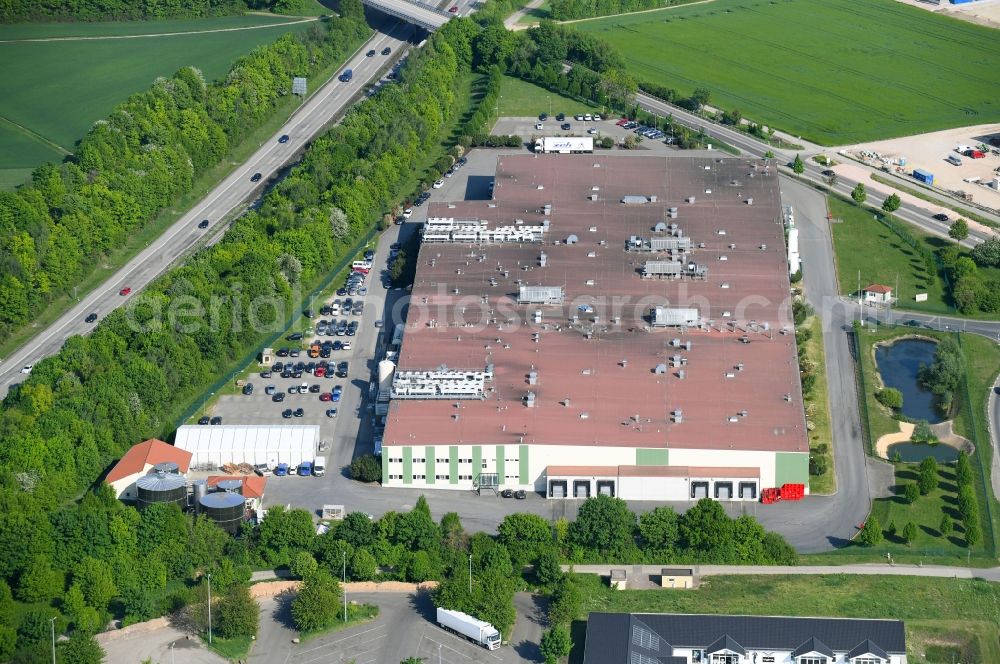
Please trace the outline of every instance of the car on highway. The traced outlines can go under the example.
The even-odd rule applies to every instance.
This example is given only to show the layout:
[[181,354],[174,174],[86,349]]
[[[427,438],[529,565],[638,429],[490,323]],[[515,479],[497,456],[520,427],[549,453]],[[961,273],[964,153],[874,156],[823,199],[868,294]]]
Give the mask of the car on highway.
[[460,8],[456,5],[449,8],[448,12],[451,13],[457,14]]
[[129,287],[124,287],[119,291],[119,295],[121,296],[125,296],[129,295],[132,291],[133,290]]
[[329,418],[336,418],[338,414],[338,410],[336,408],[333,408],[326,410],[326,416]]
[[204,229],[208,228],[210,223],[208,219],[205,219],[200,222],[199,221],[198,228],[200,229]]
[[391,48],[387,46],[381,51],[381,55],[386,56],[390,54],[391,52]]
[[438,180],[434,182],[432,186],[434,189],[438,189],[442,188],[444,184],[444,180],[442,179],[438,179]]
[[937,213],[939,214],[934,214],[932,218],[939,221],[945,222],[949,221],[949,217],[947,214],[943,213]]
[[212,425],[221,425],[223,421],[222,422],[222,417],[218,416],[215,416],[211,418],[210,423]]
[[98,318],[98,315],[95,313],[91,313],[85,318],[85,322],[87,323],[91,323],[95,322]]
[[373,48],[366,53],[366,57],[374,57],[376,54],[376,52]]
[[331,394],[331,400],[334,402],[338,402],[341,400],[343,389],[341,385],[336,385]]
[[250,179],[250,181],[255,183],[260,181],[262,178],[262,174],[259,172],[255,173],[254,173]]
[[289,137],[286,133],[286,135],[282,135],[278,140],[279,143],[283,144],[288,142],[289,141]]

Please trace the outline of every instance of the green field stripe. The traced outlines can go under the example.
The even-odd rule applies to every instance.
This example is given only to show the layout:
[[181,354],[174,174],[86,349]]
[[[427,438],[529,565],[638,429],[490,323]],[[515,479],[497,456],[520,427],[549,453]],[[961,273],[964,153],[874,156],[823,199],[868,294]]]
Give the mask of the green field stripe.
[[73,41],[93,41],[154,38],[229,32],[265,29],[275,27],[282,27],[304,23],[319,21],[320,17],[309,17],[295,20],[260,25],[177,32],[151,33],[124,35],[69,36],[60,37],[30,38],[0,40],[0,43],[60,42]]
[[26,127],[17,123],[9,119],[0,114],[0,122],[3,122],[14,128],[20,133],[53,149],[63,155],[72,155],[70,151]]

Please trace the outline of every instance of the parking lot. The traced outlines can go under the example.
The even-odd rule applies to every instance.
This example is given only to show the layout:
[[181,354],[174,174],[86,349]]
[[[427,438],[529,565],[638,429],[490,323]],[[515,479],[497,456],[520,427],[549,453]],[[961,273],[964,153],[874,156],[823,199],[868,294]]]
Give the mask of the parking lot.
[[397,664],[408,657],[421,657],[426,663],[457,664],[509,664],[541,661],[538,648],[543,625],[541,609],[535,597],[526,593],[518,593],[515,597],[517,620],[512,635],[504,635],[505,645],[495,651],[489,651],[437,626],[435,622],[435,610],[429,594],[369,593],[348,596],[349,601],[377,604],[380,610],[379,615],[374,621],[345,629],[303,644],[293,644],[291,640],[295,634],[287,625],[288,617],[284,604],[289,598],[272,598],[261,600],[261,626],[259,636],[249,660],[253,664],[312,664],[316,663]]
[[[517,135],[523,137],[526,143],[539,136],[592,136],[595,141],[605,136],[613,137],[617,146],[624,140],[625,136],[633,134],[632,130],[625,129],[617,125],[618,116],[603,119],[599,121],[579,121],[571,116],[560,122],[552,116],[541,123],[537,117],[501,117],[494,127],[492,133],[498,135]],[[643,138],[635,150],[623,153],[633,155],[637,151],[650,151],[677,156],[705,156],[705,150],[677,150],[664,141],[669,138],[669,131],[663,139],[653,140]],[[565,131],[561,128],[564,123],[570,123],[570,129]],[[615,150],[609,151],[598,149],[602,153],[616,154]],[[536,129],[540,122],[542,129]]]

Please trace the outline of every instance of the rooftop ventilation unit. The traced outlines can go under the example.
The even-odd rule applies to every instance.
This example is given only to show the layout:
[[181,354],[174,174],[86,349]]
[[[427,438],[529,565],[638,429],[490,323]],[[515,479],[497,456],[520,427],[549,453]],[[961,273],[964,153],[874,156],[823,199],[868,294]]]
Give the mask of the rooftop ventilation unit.
[[652,322],[654,327],[668,327],[697,326],[700,320],[697,309],[693,308],[686,308],[657,306],[651,309],[651,314]]
[[672,411],[671,415],[673,422],[677,423],[681,423],[683,420],[683,413],[681,409],[676,409]]
[[528,373],[528,383],[531,385],[536,385],[538,382],[538,371],[533,370]]
[[659,222],[654,226],[653,231],[656,232],[666,232],[667,230],[667,226],[665,222]]
[[687,197],[686,202],[690,204],[694,204],[696,201],[696,197],[692,196],[688,196],[690,197]]
[[651,202],[656,202],[656,197],[654,196],[650,197],[638,195],[624,195],[620,202],[625,205],[644,205]]
[[530,408],[534,408],[536,404],[536,397],[535,392],[529,391],[525,394],[524,398],[526,407]]
[[667,368],[666,364],[660,363],[654,369],[654,373],[657,374],[666,374],[667,370]]
[[557,305],[562,303],[564,299],[564,294],[562,286],[525,286],[523,285],[519,287],[518,304],[524,304],[529,303],[536,304]]
[[748,199],[747,197],[746,204],[749,205],[753,205],[753,199],[754,198],[750,197]]
[[578,237],[574,234],[570,234],[566,239],[566,243],[567,245],[571,245],[575,244],[579,241]]
[[539,257],[539,261],[540,267],[546,267],[547,265],[547,255],[545,252],[541,252]]

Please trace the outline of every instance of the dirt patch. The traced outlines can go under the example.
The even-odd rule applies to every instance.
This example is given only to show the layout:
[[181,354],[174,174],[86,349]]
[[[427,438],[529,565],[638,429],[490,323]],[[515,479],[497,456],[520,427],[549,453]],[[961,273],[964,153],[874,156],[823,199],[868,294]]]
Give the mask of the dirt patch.
[[960,451],[965,451],[969,456],[973,453],[975,448],[974,444],[966,438],[959,435],[954,432],[952,419],[939,423],[930,425],[930,429],[942,444],[946,444],[956,448]]
[[96,635],[95,639],[100,643],[108,642],[126,638],[139,634],[154,631],[165,628],[169,626],[169,619],[166,617],[161,617],[152,620],[127,626],[121,629],[104,632]]
[[[384,582],[349,582],[343,586],[348,593],[415,593],[437,588],[439,582],[433,581],[428,581],[417,583],[388,581]],[[271,581],[254,584],[251,588],[251,595],[256,598],[272,597],[287,591],[297,589],[301,581]]]
[[[922,169],[934,174],[934,188],[949,192],[963,191],[972,195],[973,202],[994,209],[1000,209],[1000,190],[984,185],[998,176],[996,169],[1000,167],[1000,156],[990,152],[983,158],[978,159],[957,155],[955,148],[961,145],[973,147],[1000,135],[1000,124],[992,123],[951,129],[912,136],[841,147],[841,151],[876,168],[884,167],[899,175],[911,175],[914,169]],[[962,163],[958,167],[945,160],[950,155],[960,156]],[[881,155],[886,161],[880,159],[864,158],[863,151]],[[866,176],[859,180],[871,186]],[[978,182],[970,182],[965,180],[977,178]],[[900,158],[905,159],[905,164],[900,164]],[[914,179],[913,186],[920,186]]]
[[905,442],[909,441],[915,427],[914,423],[903,422],[899,422],[900,431],[895,433],[886,434],[880,437],[876,443],[876,454],[883,459],[888,459],[888,447],[894,443]]

